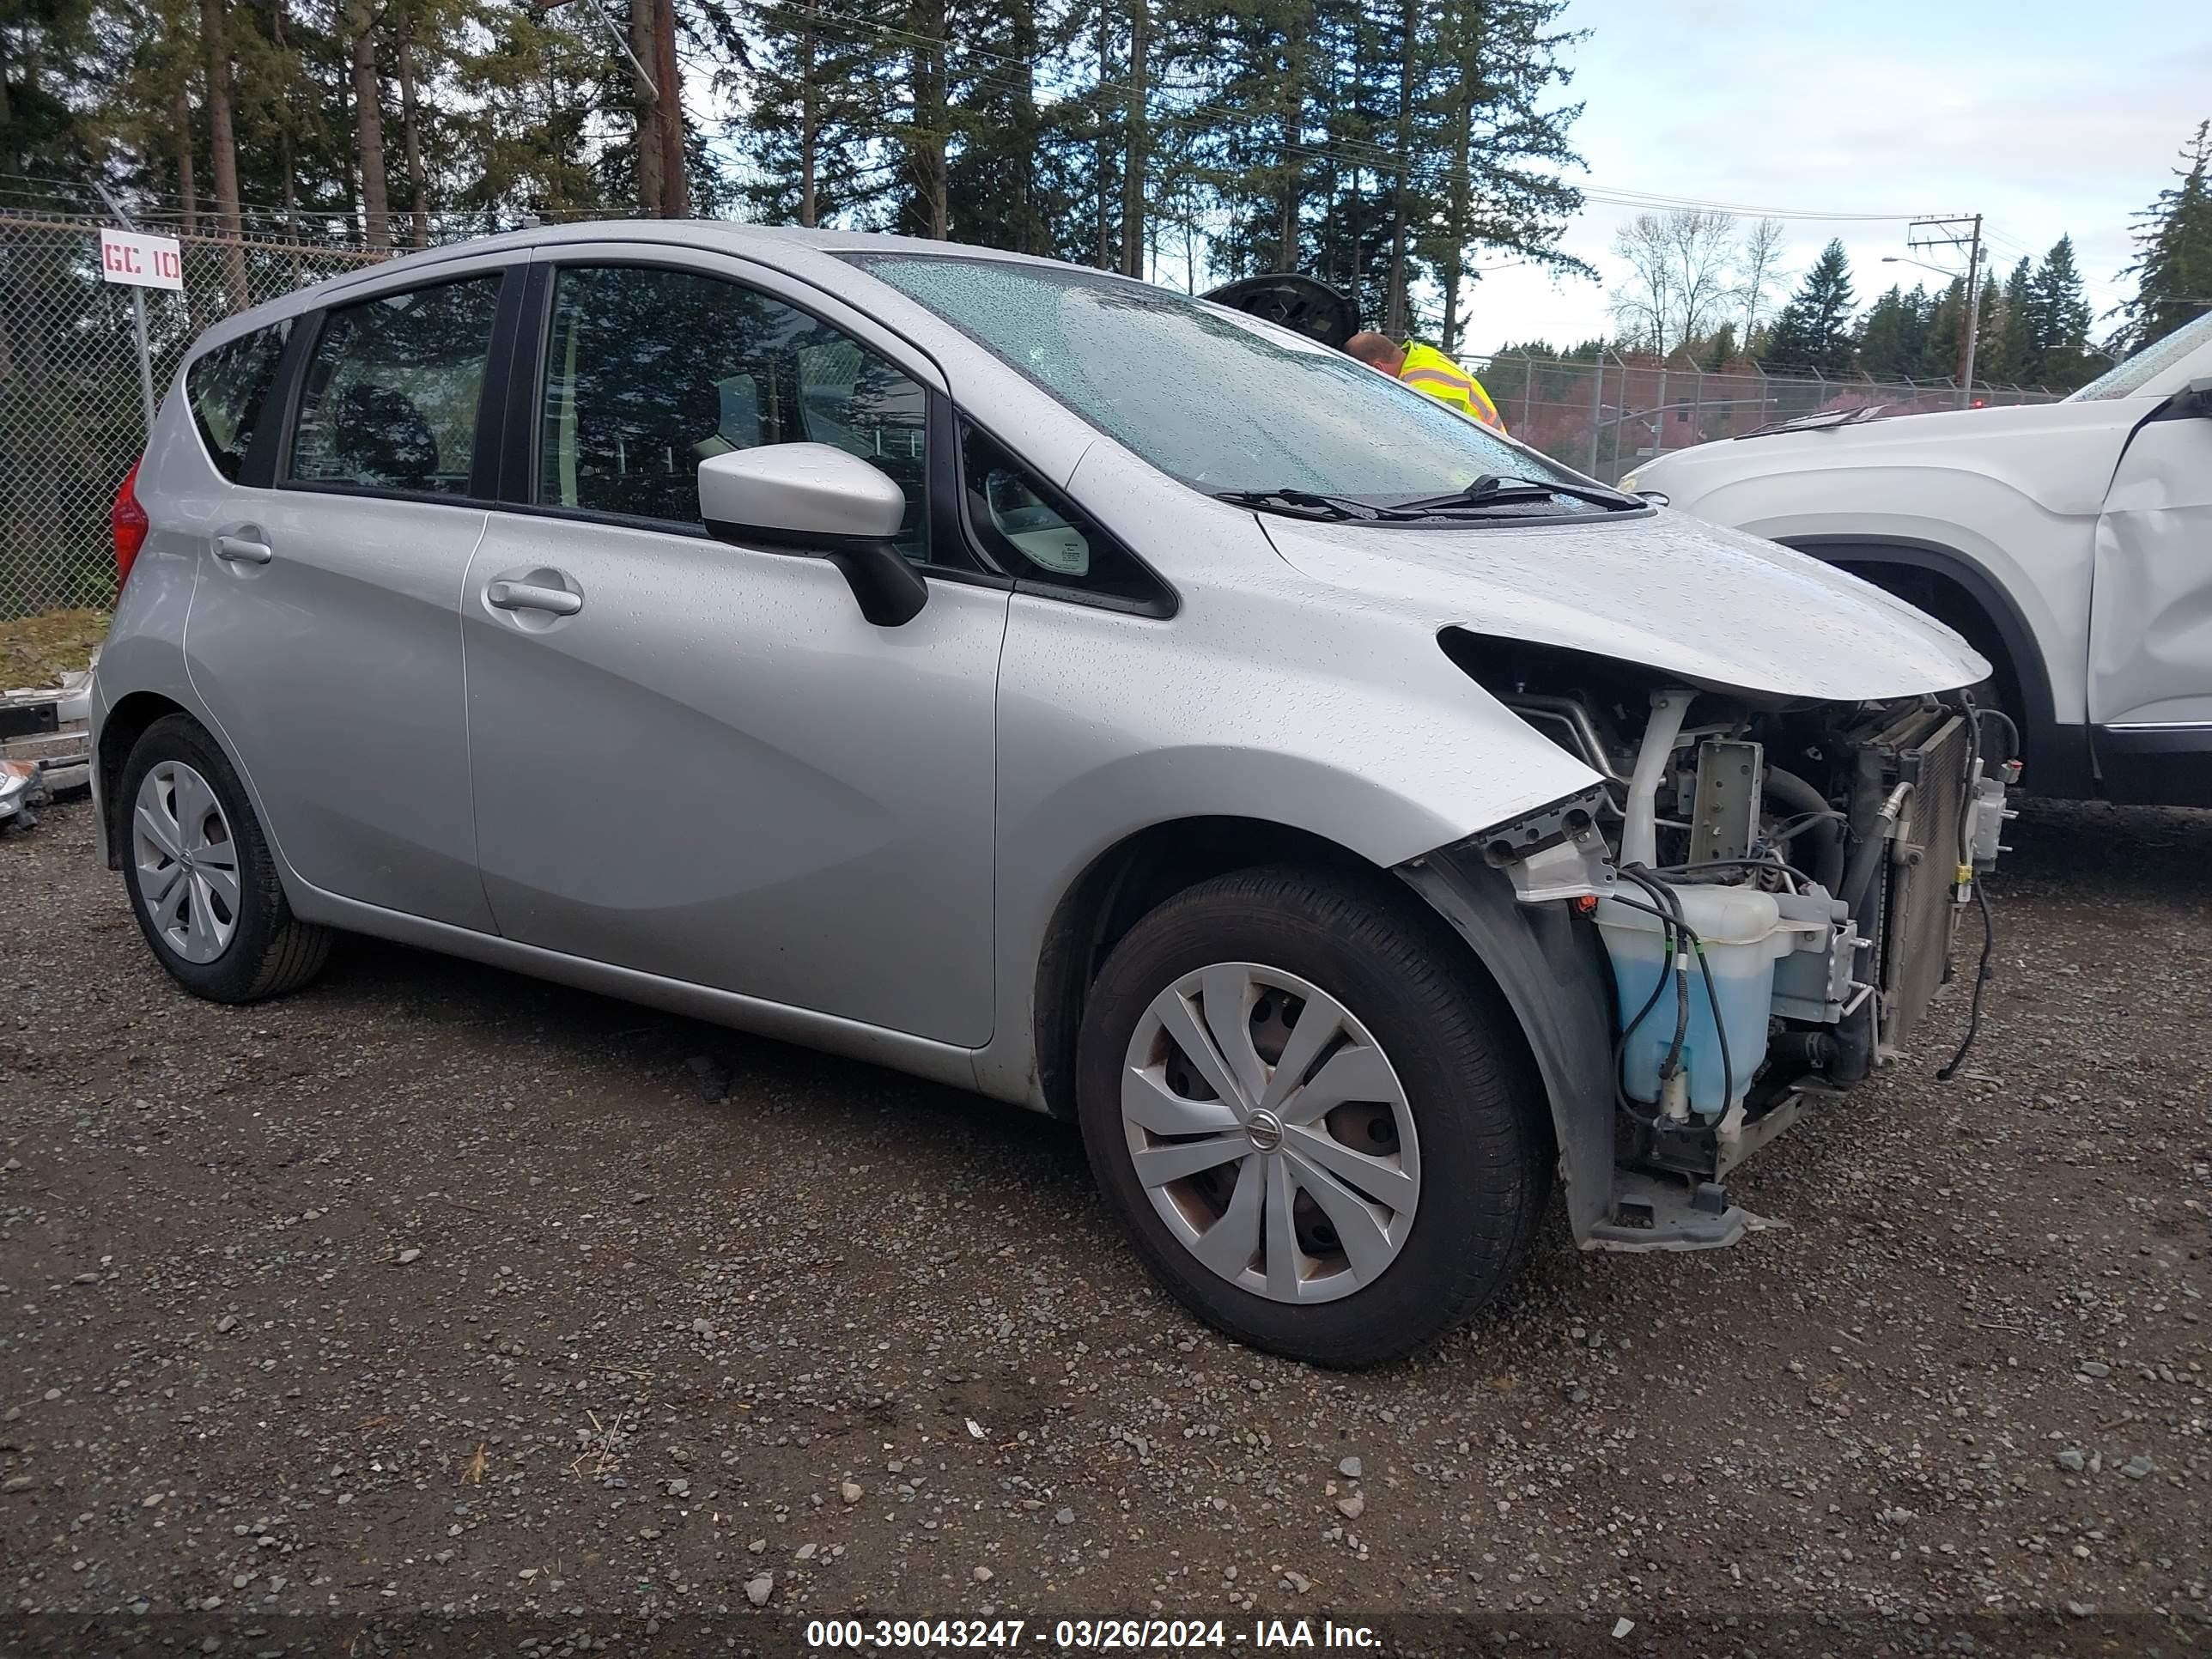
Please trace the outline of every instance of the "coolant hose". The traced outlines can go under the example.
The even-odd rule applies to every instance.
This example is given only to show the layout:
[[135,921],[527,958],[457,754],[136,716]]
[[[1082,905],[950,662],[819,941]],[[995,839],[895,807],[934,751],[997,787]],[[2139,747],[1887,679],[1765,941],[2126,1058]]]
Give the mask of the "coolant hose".
[[1658,789],[1695,693],[1690,690],[1674,689],[1653,692],[1650,696],[1652,712],[1642,738],[1627,795],[1620,860],[1620,866],[1653,866],[1657,863],[1656,810]]
[[[1855,920],[1866,921],[1861,913],[1872,880],[1914,787],[1909,783],[1899,783],[1887,797],[1869,834],[1863,840],[1851,858],[1844,883],[1843,896],[1849,914]],[[1862,930],[1866,937],[1874,937],[1870,923]]]
[[[1844,825],[1832,816],[1820,819],[1805,833],[1815,842],[1813,877],[1832,896],[1838,894],[1845,873]],[[1834,810],[1814,786],[1793,773],[1770,764],[1765,770],[1765,793],[1807,814],[1830,814]]]

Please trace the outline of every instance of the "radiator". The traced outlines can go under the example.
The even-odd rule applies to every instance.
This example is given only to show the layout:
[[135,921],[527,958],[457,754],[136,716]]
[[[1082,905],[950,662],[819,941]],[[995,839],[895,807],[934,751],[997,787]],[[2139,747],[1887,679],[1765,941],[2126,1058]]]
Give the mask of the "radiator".
[[1938,990],[1950,978],[1952,939],[1956,921],[1954,887],[1963,817],[1968,809],[1970,738],[1966,720],[1947,712],[1913,733],[1885,733],[1904,742],[1883,744],[1883,770],[1893,781],[1914,786],[1898,846],[1905,857],[1885,860],[1887,880],[1881,950],[1881,1037],[1886,1048],[1906,1044]]

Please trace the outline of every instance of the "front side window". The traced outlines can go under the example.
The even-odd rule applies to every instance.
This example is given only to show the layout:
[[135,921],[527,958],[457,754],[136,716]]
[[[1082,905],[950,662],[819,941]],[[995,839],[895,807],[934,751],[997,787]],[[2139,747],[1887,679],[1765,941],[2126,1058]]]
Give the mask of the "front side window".
[[1000,445],[963,422],[962,468],[970,526],[1001,570],[1015,579],[1112,599],[1145,609],[1163,608],[1170,599],[1162,582],[1082,511],[1013,459]]
[[185,371],[185,395],[197,428],[211,460],[226,480],[238,482],[274,380],[292,323],[289,319],[223,343],[195,360]]
[[767,295],[722,279],[681,270],[639,266],[563,267],[556,275],[538,431],[538,503],[693,526],[702,523],[696,474],[700,462],[715,454],[786,441],[828,443],[870,461],[902,486],[908,505],[897,545],[911,561],[927,562],[926,392],[920,385],[837,329]]
[[1208,493],[1297,489],[1388,503],[1457,491],[1485,477],[1575,483],[1576,476],[1501,440],[1478,423],[1340,352],[1200,301],[1098,272],[958,257],[864,254],[847,257],[969,335],[1089,422],[1164,472]]
[[491,274],[386,295],[331,311],[309,361],[292,453],[290,477],[294,482],[434,495],[465,495],[469,490],[480,398],[501,276]]

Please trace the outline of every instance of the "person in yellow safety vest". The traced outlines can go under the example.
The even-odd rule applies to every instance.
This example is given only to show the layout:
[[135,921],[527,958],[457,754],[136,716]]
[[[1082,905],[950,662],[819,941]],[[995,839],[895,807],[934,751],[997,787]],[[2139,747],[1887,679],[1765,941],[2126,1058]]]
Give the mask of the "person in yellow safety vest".
[[1370,331],[1353,335],[1342,348],[1350,355],[1502,433],[1506,429],[1496,406],[1480,381],[1460,368],[1453,360],[1439,350],[1413,341],[1401,344],[1380,333]]

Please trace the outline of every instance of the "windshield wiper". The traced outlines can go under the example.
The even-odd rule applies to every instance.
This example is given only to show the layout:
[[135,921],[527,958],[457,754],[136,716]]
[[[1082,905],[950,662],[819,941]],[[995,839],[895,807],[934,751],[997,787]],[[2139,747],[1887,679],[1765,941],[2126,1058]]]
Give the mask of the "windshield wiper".
[[1738,440],[1790,432],[1832,429],[1883,416],[1887,412],[1886,404],[1861,405],[1848,410],[1822,412],[1778,421],[1738,435]]
[[1401,521],[1423,516],[1419,513],[1379,506],[1352,497],[1289,488],[1278,489],[1215,491],[1215,499],[1257,510],[1322,520]]
[[1351,496],[1292,489],[1214,492],[1218,499],[1255,510],[1319,520],[1376,522],[1413,522],[1498,507],[1540,503],[1561,495],[1614,511],[1641,509],[1646,505],[1638,499],[1601,489],[1484,474],[1461,489],[1446,495],[1385,505]]
[[1523,478],[1483,475],[1456,492],[1395,504],[1401,513],[1426,514],[1458,509],[1541,501],[1557,495],[1585,501],[1611,510],[1640,509],[1647,505],[1638,498],[1605,489],[1563,483],[1547,483]]

